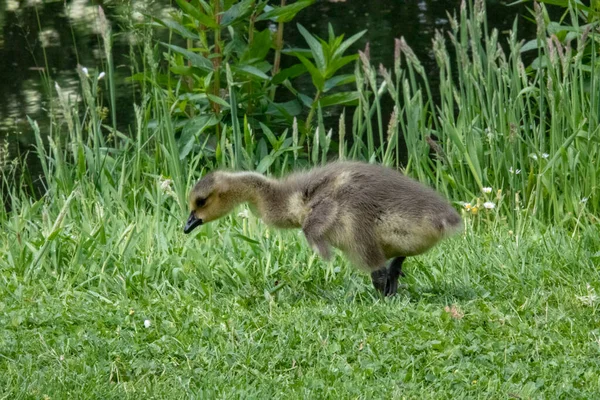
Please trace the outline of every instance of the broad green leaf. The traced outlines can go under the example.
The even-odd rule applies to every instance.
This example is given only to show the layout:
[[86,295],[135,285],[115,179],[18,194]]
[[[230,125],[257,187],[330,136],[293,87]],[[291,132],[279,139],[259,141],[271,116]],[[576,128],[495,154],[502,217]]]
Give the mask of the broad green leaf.
[[224,107],[229,108],[230,108],[230,104],[220,97],[216,96],[212,94],[207,93],[207,97],[213,102],[219,104]]
[[335,58],[342,56],[345,51],[354,43],[364,35],[367,31],[368,30],[364,30],[352,36],[342,43],[335,51],[333,55],[334,59]]
[[345,105],[354,104],[360,97],[360,93],[356,91],[351,92],[343,92],[337,93],[327,96],[325,96],[318,100],[319,104],[323,107],[331,106],[336,105]]
[[325,72],[326,63],[321,43],[301,25],[297,23],[297,27],[311,49],[316,64],[319,70]]
[[273,146],[276,144],[277,144],[277,139],[276,137],[270,129],[270,128],[261,122],[259,122],[263,132],[267,138],[272,147]]
[[185,13],[196,20],[201,24],[213,29],[218,26],[213,18],[206,14],[202,12],[200,8],[195,7],[191,4],[184,0],[176,0],[177,3]]
[[287,79],[291,79],[301,75],[307,71],[307,68],[303,64],[299,63],[291,67],[281,70],[278,74],[273,77],[272,82],[274,84],[279,84]]
[[266,156],[262,158],[259,164],[256,169],[256,172],[261,173],[263,173],[267,172],[268,168],[272,165],[275,160],[275,158],[269,154],[269,155]]
[[273,7],[268,11],[260,15],[257,19],[257,21],[261,21],[266,19],[270,19],[275,22],[289,22],[295,17],[298,12],[314,3],[315,0],[303,0],[281,7]]
[[213,65],[211,61],[201,55],[177,46],[161,42],[162,45],[182,55],[187,59],[191,61],[192,65],[204,71],[209,72],[213,71]]
[[198,40],[199,36],[188,30],[187,28],[175,21],[168,19],[163,20],[152,16],[147,16],[154,20],[157,24],[162,25],[178,33],[181,37],[194,40]]
[[234,71],[242,71],[243,73],[251,75],[259,78],[263,80],[270,80],[269,76],[257,68],[253,66],[247,65],[242,65],[244,66],[232,67],[233,72]]
[[326,81],[324,87],[324,92],[326,92],[335,87],[346,84],[351,83],[355,81],[355,75],[353,74],[345,74],[347,75],[342,75],[336,76]]
[[196,140],[197,136],[201,134],[207,128],[216,125],[218,121],[217,117],[212,114],[208,115],[201,115],[190,120],[184,126],[181,135],[178,140],[180,149],[179,154],[179,159],[182,160],[189,154]]
[[351,56],[347,56],[340,58],[336,59],[329,64],[325,75],[329,77],[334,75],[337,71],[345,65],[357,59],[359,55],[349,55]]
[[268,114],[273,114],[279,111],[286,119],[290,119],[294,116],[300,115],[302,111],[302,106],[298,100],[293,100],[283,103],[271,103],[267,111]]
[[310,74],[314,85],[319,91],[323,91],[324,87],[324,78],[320,71],[307,59],[304,57],[299,55],[297,56],[304,66],[306,67]]
[[226,11],[222,15],[220,23],[221,26],[224,27],[231,25],[249,15],[252,11],[252,7],[254,0],[242,0],[242,1],[233,5]]
[[250,63],[257,60],[264,60],[270,50],[272,46],[272,40],[271,33],[269,29],[265,29],[262,31],[256,31],[254,34],[253,40],[247,48],[244,53],[240,59],[240,61],[246,63]]
[[292,55],[294,56],[301,55],[307,58],[313,58],[313,55],[310,49],[294,48],[286,48],[288,49],[283,49],[282,52],[283,54]]

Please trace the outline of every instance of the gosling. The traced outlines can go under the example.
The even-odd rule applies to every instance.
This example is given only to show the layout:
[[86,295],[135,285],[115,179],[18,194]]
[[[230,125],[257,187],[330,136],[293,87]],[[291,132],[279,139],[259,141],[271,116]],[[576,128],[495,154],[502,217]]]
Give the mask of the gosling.
[[[397,293],[399,276],[404,276],[402,265],[406,257],[419,255],[429,250],[441,240],[462,229],[462,220],[454,208],[434,191],[397,171],[383,166],[358,162],[336,162],[304,172],[297,172],[279,180],[271,179],[255,172],[236,172],[214,171],[200,179],[189,194],[190,214],[183,232],[188,234],[201,225],[225,216],[241,203],[248,203],[252,212],[264,221],[267,225],[282,229],[301,228],[309,244],[326,260],[331,259],[331,247],[341,250],[355,266],[370,273],[374,287],[385,296],[392,296]],[[390,265],[386,268],[386,262],[391,259]]]

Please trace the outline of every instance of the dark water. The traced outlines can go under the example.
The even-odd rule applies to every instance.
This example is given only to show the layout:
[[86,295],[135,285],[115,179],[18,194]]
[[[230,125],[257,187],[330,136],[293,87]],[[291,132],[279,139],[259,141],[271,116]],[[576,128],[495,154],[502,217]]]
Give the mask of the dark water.
[[[54,95],[54,80],[77,101],[79,83],[75,69],[78,63],[93,71],[102,69],[104,53],[98,25],[98,6],[102,5],[108,18],[112,23],[114,38],[113,52],[117,81],[117,106],[116,115],[118,127],[126,133],[133,118],[133,104],[136,100],[134,87],[124,80],[132,74],[130,54],[131,44],[135,44],[133,35],[121,31],[118,22],[135,11],[148,11],[159,15],[172,5],[168,0],[154,1],[105,1],[101,2],[85,0],[0,0],[0,161],[17,157],[30,149],[33,138],[26,116],[38,121],[43,133],[49,131],[48,114],[52,106],[48,92]],[[336,34],[344,33],[346,38],[363,29],[369,30],[354,49],[363,48],[368,41],[372,60],[376,65],[380,62],[390,68],[393,64],[394,38],[404,36],[432,77],[436,74],[435,63],[431,49],[431,41],[436,29],[449,29],[446,12],[455,13],[460,5],[459,0],[317,0],[316,4],[302,11],[293,23],[286,25],[285,36],[286,46],[307,47],[302,37],[298,34],[295,22],[302,23],[309,31],[326,38],[328,22],[332,24]],[[515,18],[526,12],[524,7],[507,7],[504,2],[487,1],[489,28],[495,27],[502,31],[510,29]],[[535,27],[519,16],[519,36],[527,39],[534,35]],[[307,91],[311,85],[307,79]]]

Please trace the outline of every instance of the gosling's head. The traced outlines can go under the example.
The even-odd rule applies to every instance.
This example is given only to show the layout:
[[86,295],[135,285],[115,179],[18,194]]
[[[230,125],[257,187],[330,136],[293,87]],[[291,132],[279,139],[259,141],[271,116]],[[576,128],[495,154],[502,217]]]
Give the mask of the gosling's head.
[[191,211],[184,229],[184,234],[189,234],[197,227],[203,224],[220,218],[231,212],[236,205],[237,205],[230,193],[229,183],[224,174],[218,172],[214,172],[208,174],[200,180],[196,184],[189,194],[189,206]]

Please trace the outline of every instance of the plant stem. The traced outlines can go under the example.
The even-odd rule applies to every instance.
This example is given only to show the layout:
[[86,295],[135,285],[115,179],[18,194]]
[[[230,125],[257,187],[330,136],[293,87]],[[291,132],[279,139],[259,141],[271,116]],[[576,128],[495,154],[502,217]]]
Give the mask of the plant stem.
[[[217,25],[214,32],[214,51],[215,55],[213,59],[214,74],[213,89],[213,93],[216,97],[220,95],[220,78],[221,56],[221,46],[220,42],[221,40],[220,15],[219,17],[220,9],[220,0],[214,0],[214,7],[213,11]],[[213,102],[212,106],[215,114],[218,117],[220,113],[220,104]],[[217,142],[220,137],[220,125],[218,124],[216,125],[217,135]]]
[[[275,55],[273,67],[272,72],[272,76],[274,76],[280,71],[281,52],[283,45],[283,38],[284,22],[280,21],[278,25],[276,40],[275,45]],[[272,86],[270,97],[272,101],[275,99],[276,86]],[[284,7],[286,4],[286,0],[281,0],[281,7]]]
[[313,101],[312,105],[306,120],[305,125],[306,134],[308,134],[310,130],[311,126],[312,119],[313,119],[316,106],[317,103],[320,98],[321,94],[322,94],[320,90],[318,90]]

